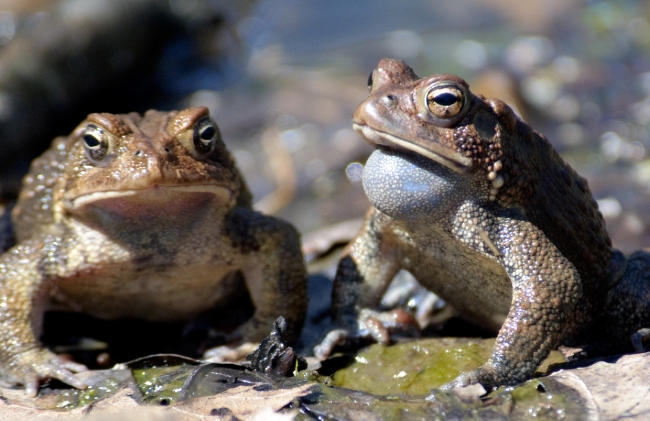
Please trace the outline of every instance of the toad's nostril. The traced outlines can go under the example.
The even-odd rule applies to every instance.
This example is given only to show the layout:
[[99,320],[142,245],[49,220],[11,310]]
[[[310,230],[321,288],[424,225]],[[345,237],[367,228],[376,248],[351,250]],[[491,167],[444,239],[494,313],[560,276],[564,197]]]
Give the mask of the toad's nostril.
[[384,97],[383,101],[386,106],[391,107],[395,107],[398,103],[398,99],[396,95],[392,94],[388,94]]
[[164,150],[164,152],[170,154],[168,153],[172,153],[171,152],[170,148],[166,147],[162,150]]
[[138,156],[142,155],[142,151],[141,150],[137,150],[134,152],[134,156]]

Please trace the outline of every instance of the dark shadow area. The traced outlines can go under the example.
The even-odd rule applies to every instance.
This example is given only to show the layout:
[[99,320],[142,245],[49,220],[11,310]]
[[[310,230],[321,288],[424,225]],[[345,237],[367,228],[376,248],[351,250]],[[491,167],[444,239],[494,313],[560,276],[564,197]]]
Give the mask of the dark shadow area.
[[189,322],[183,323],[157,323],[140,320],[122,320],[110,321],[97,319],[85,314],[65,312],[48,312],[45,316],[42,340],[47,347],[59,353],[67,354],[77,362],[85,364],[90,369],[110,368],[115,364],[154,354],[169,353],[182,355],[193,358],[200,358],[208,348],[226,344],[224,334],[231,332],[253,315],[254,307],[245,289],[242,294],[231,298],[224,305]]

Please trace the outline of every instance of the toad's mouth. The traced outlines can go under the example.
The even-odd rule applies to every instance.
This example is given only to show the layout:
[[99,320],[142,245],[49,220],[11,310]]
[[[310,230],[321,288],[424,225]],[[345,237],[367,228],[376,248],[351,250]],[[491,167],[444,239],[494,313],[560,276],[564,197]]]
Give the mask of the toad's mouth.
[[156,185],[147,188],[111,191],[101,191],[84,194],[63,201],[64,208],[71,213],[85,213],[92,210],[101,210],[116,214],[126,214],[132,216],[167,216],[172,217],[191,212],[192,209],[207,203],[213,203],[217,205],[229,203],[233,197],[234,192],[227,187],[215,185]]
[[472,164],[471,159],[454,151],[451,151],[433,142],[428,142],[426,147],[388,133],[378,131],[365,124],[353,123],[353,129],[368,141],[374,145],[400,149],[405,149],[416,153],[439,163],[447,167],[456,172],[463,173],[470,171]]

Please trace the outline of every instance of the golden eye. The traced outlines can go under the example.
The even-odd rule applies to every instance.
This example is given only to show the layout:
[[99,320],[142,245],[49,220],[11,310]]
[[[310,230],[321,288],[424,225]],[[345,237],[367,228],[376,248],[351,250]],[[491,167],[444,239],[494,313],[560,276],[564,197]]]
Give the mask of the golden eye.
[[208,117],[206,117],[198,121],[194,127],[193,142],[197,152],[202,155],[208,155],[213,151],[216,144],[220,139],[221,135],[215,122]]
[[92,162],[97,164],[104,160],[108,154],[109,146],[108,137],[105,131],[101,128],[93,124],[89,124],[84,131],[82,136],[83,144],[87,158]]
[[428,92],[425,98],[426,106],[433,116],[443,119],[456,117],[462,110],[465,102],[464,93],[454,85],[445,84],[443,85],[433,86]]

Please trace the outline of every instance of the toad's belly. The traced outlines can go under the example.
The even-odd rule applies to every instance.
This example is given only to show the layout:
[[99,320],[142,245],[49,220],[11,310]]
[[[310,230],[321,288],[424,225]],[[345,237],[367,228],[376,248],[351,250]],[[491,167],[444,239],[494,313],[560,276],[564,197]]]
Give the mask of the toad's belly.
[[475,323],[495,331],[500,329],[508,313],[512,298],[512,287],[511,282],[504,269],[494,260],[473,251],[456,242],[437,243],[433,241],[412,252],[418,259],[411,259],[404,265],[424,287],[437,294],[454,307],[461,315]]
[[150,269],[134,272],[121,271],[111,274],[94,273],[57,280],[51,294],[51,309],[83,312],[102,319],[114,319],[133,318],[154,321],[180,321],[192,319],[201,313],[213,308],[244,286],[234,267],[217,268],[211,267],[195,268],[163,269],[158,270]]

